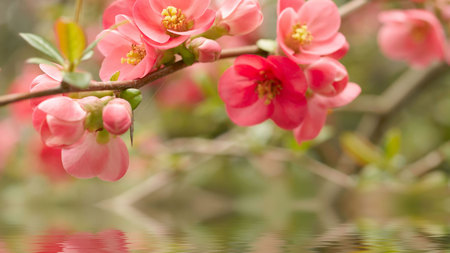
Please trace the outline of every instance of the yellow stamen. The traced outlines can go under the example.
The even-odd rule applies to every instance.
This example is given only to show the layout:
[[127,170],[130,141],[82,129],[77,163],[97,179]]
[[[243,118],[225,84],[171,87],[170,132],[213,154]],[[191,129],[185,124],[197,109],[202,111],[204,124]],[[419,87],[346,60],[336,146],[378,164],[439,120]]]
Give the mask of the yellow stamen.
[[303,25],[297,24],[292,27],[292,32],[291,37],[295,40],[302,45],[307,45],[311,43],[313,39],[313,37],[311,33],[308,29],[306,25]]
[[283,87],[282,86],[279,81],[279,80],[269,77],[269,76],[265,71],[261,71],[260,75],[261,74],[263,78],[262,81],[258,82],[258,84],[255,91],[258,95],[259,98],[265,98],[264,104],[269,105],[276,96],[279,95]]
[[185,16],[182,12],[181,9],[177,9],[177,8],[172,6],[168,6],[165,10],[164,8],[161,13],[162,17],[162,25],[167,29],[176,31],[181,32],[186,31],[192,28],[194,24],[194,22],[192,21],[188,21]]
[[126,63],[131,65],[135,65],[139,64],[146,55],[146,51],[144,46],[142,45],[140,45],[132,44],[131,49],[127,54],[126,57],[122,57],[121,59],[121,63],[124,64]]

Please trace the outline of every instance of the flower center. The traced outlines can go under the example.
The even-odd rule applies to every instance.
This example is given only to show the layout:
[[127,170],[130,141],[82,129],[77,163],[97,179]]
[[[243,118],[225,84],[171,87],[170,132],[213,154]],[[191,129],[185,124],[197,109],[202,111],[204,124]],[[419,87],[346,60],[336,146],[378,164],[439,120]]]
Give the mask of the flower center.
[[292,27],[292,32],[291,37],[301,45],[307,45],[311,43],[313,39],[313,37],[311,33],[308,29],[306,25],[303,25],[297,24]]
[[259,98],[265,98],[264,104],[269,105],[276,96],[279,95],[283,87],[282,86],[279,80],[274,77],[271,74],[270,77],[266,71],[261,71],[262,81],[258,81],[258,84],[255,90],[255,91],[258,95]]
[[126,57],[122,57],[121,59],[121,63],[123,64],[126,63],[131,65],[135,65],[139,64],[146,55],[146,51],[144,46],[142,45],[131,44],[131,50],[127,53]]
[[430,28],[428,24],[424,23],[419,23],[421,24],[416,24],[411,30],[411,35],[414,41],[419,42],[423,42],[426,38],[429,32]]
[[161,13],[162,17],[162,25],[167,29],[176,31],[181,32],[187,31],[193,27],[194,23],[193,21],[188,21],[185,16],[182,12],[181,9],[177,9],[177,8],[172,6],[168,6],[165,10],[164,8]]

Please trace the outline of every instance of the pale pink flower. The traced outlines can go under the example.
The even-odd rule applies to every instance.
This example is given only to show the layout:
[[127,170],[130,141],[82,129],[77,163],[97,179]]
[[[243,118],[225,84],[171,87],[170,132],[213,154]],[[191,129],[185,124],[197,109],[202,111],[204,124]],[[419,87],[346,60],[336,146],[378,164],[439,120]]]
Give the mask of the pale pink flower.
[[284,9],[288,8],[292,8],[295,10],[299,10],[301,6],[305,3],[305,0],[280,0],[278,1],[277,10],[277,15],[279,16]]
[[205,37],[200,37],[191,41],[188,46],[194,54],[199,62],[212,62],[217,60],[220,58],[221,48],[221,47],[216,41],[204,38]]
[[307,108],[307,112],[305,117],[303,121],[293,132],[296,140],[299,144],[304,141],[314,139],[318,135],[325,124],[328,111],[332,108],[340,107],[346,105],[352,101],[360,94],[361,90],[357,84],[353,83],[349,83],[342,92],[335,96],[331,97],[327,97],[316,94],[313,94],[308,100]]
[[237,124],[243,126],[248,126],[260,123],[268,119],[272,119],[279,127],[286,129],[292,129],[299,125],[303,119],[306,109],[306,99],[304,95],[307,88],[306,80],[302,70],[297,64],[286,57],[278,56],[269,56],[267,59],[256,55],[242,55],[235,59],[234,65],[227,70],[222,76],[219,81],[218,90],[220,96],[226,105],[227,112],[232,121]]
[[128,169],[129,161],[128,151],[126,145],[120,137],[110,136],[108,141],[104,144],[104,140],[97,141],[98,134],[96,133],[87,132],[82,139],[73,145],[62,149],[62,162],[65,169],[72,176],[79,178],[87,178],[98,177],[103,180],[108,181],[116,181],[123,177]]
[[[20,76],[15,79],[12,83],[8,91],[9,94],[20,93],[24,93],[29,92],[30,87],[30,83],[40,74],[39,68],[35,65],[25,65],[22,70]],[[20,122],[30,121],[31,119],[32,109],[30,105],[30,101],[20,101],[22,102],[17,102],[10,105],[12,114],[11,116]]]
[[103,109],[102,115],[104,128],[110,133],[116,135],[120,135],[126,132],[130,128],[132,121],[132,109],[128,101],[120,98],[115,98],[109,102]]
[[[329,0],[310,0],[300,5],[301,1],[293,6],[299,9],[295,9],[286,3],[287,8],[283,9],[278,17],[277,30],[277,40],[280,47],[287,56],[299,64],[309,64],[323,56],[331,54],[342,48],[346,44],[346,39],[342,34],[338,32],[341,22],[340,14],[337,7],[333,1]],[[285,7],[278,7],[280,9]]]
[[[54,88],[60,86],[63,76],[60,66],[55,66],[40,64],[39,66],[44,73],[44,74],[38,76],[31,82],[30,87],[30,92],[35,92],[49,89]],[[33,110],[38,104],[47,99],[51,97],[60,96],[62,95],[51,95],[53,96],[40,97],[31,99],[30,102]]]
[[309,86],[311,90],[321,95],[328,96],[334,96],[339,93],[344,89],[348,82],[348,74],[346,68],[341,63],[336,60],[332,58],[327,57],[323,57],[317,61],[316,61],[309,65],[305,70],[305,74],[308,81]]
[[203,33],[213,25],[215,18],[215,13],[212,9],[207,9],[211,0],[137,0],[133,9],[133,16],[137,26],[143,34],[145,41],[157,47],[163,49],[168,49],[173,48],[181,44],[191,36]]
[[39,132],[42,140],[47,146],[54,147],[64,147],[75,143],[82,137],[85,130],[84,127],[84,120],[86,116],[86,113],[78,103],[69,97],[60,96],[45,100],[36,107],[33,113],[32,118],[34,128]]
[[105,9],[105,10],[103,14],[103,27],[104,29],[108,29],[115,24],[116,20],[116,16],[120,15],[124,15],[130,17],[132,17],[132,9],[136,1],[137,0],[117,0],[113,2]]
[[223,27],[227,30],[228,34],[234,36],[239,35],[243,35],[249,33],[253,31],[260,26],[263,21],[263,16],[260,5],[258,0],[226,0],[220,7],[217,11],[216,16],[216,26]]
[[99,75],[102,80],[107,81],[117,72],[120,72],[118,80],[131,80],[143,77],[152,70],[157,59],[158,55],[155,49],[145,43],[141,39],[141,34],[130,18],[124,15],[116,15],[116,23],[120,23],[124,21],[129,22],[121,25],[115,31],[105,30],[97,36],[102,39],[98,44],[98,49],[105,57],[102,63]]
[[378,34],[378,43],[383,53],[389,58],[396,60],[402,60],[407,62],[414,67],[426,67],[434,61],[445,59],[445,35],[441,24],[434,14],[426,10],[416,9],[410,10],[402,10],[384,11],[378,16],[383,25]]
[[334,52],[326,56],[338,60],[342,59],[347,53],[349,50],[350,46],[348,42],[346,40],[346,42],[341,48]]

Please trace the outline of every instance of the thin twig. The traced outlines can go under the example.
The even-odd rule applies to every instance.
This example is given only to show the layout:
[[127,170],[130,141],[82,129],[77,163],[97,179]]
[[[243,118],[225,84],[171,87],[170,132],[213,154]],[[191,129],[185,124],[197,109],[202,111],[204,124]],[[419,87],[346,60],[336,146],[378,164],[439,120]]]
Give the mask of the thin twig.
[[346,16],[352,13],[370,2],[370,0],[353,0],[339,7],[339,12],[341,16],[342,17]]
[[446,150],[449,150],[450,146],[450,142],[446,142],[441,145],[436,149],[430,152],[423,157],[412,163],[404,167],[401,172],[400,175],[401,178],[406,179],[416,178],[424,175],[431,171],[437,167],[445,161],[446,155]]
[[[74,92],[87,91],[119,90],[124,90],[130,88],[140,88],[150,83],[163,77],[187,67],[189,66],[182,62],[184,61],[180,61],[152,72],[140,79],[128,81],[112,81],[100,82],[92,81],[89,87],[85,89],[82,89],[67,85],[62,85],[58,87],[45,90],[27,93],[21,93],[5,95],[0,97],[0,107],[11,103],[34,98],[58,94]],[[237,48],[223,50],[220,59],[236,57],[243,54],[263,54],[264,52],[255,45],[251,46],[248,46]]]
[[79,22],[81,11],[83,3],[83,0],[77,0],[76,5],[76,7],[74,17],[74,22],[78,24]]

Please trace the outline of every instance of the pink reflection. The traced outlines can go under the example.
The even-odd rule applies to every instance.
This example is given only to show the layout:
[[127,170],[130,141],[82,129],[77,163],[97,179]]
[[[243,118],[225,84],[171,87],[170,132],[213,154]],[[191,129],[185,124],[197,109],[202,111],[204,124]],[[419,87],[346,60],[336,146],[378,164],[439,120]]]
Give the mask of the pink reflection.
[[96,234],[90,233],[80,233],[70,234],[58,233],[41,236],[36,244],[38,249],[32,252],[36,253],[124,253],[129,252],[126,236],[121,230],[106,230]]

